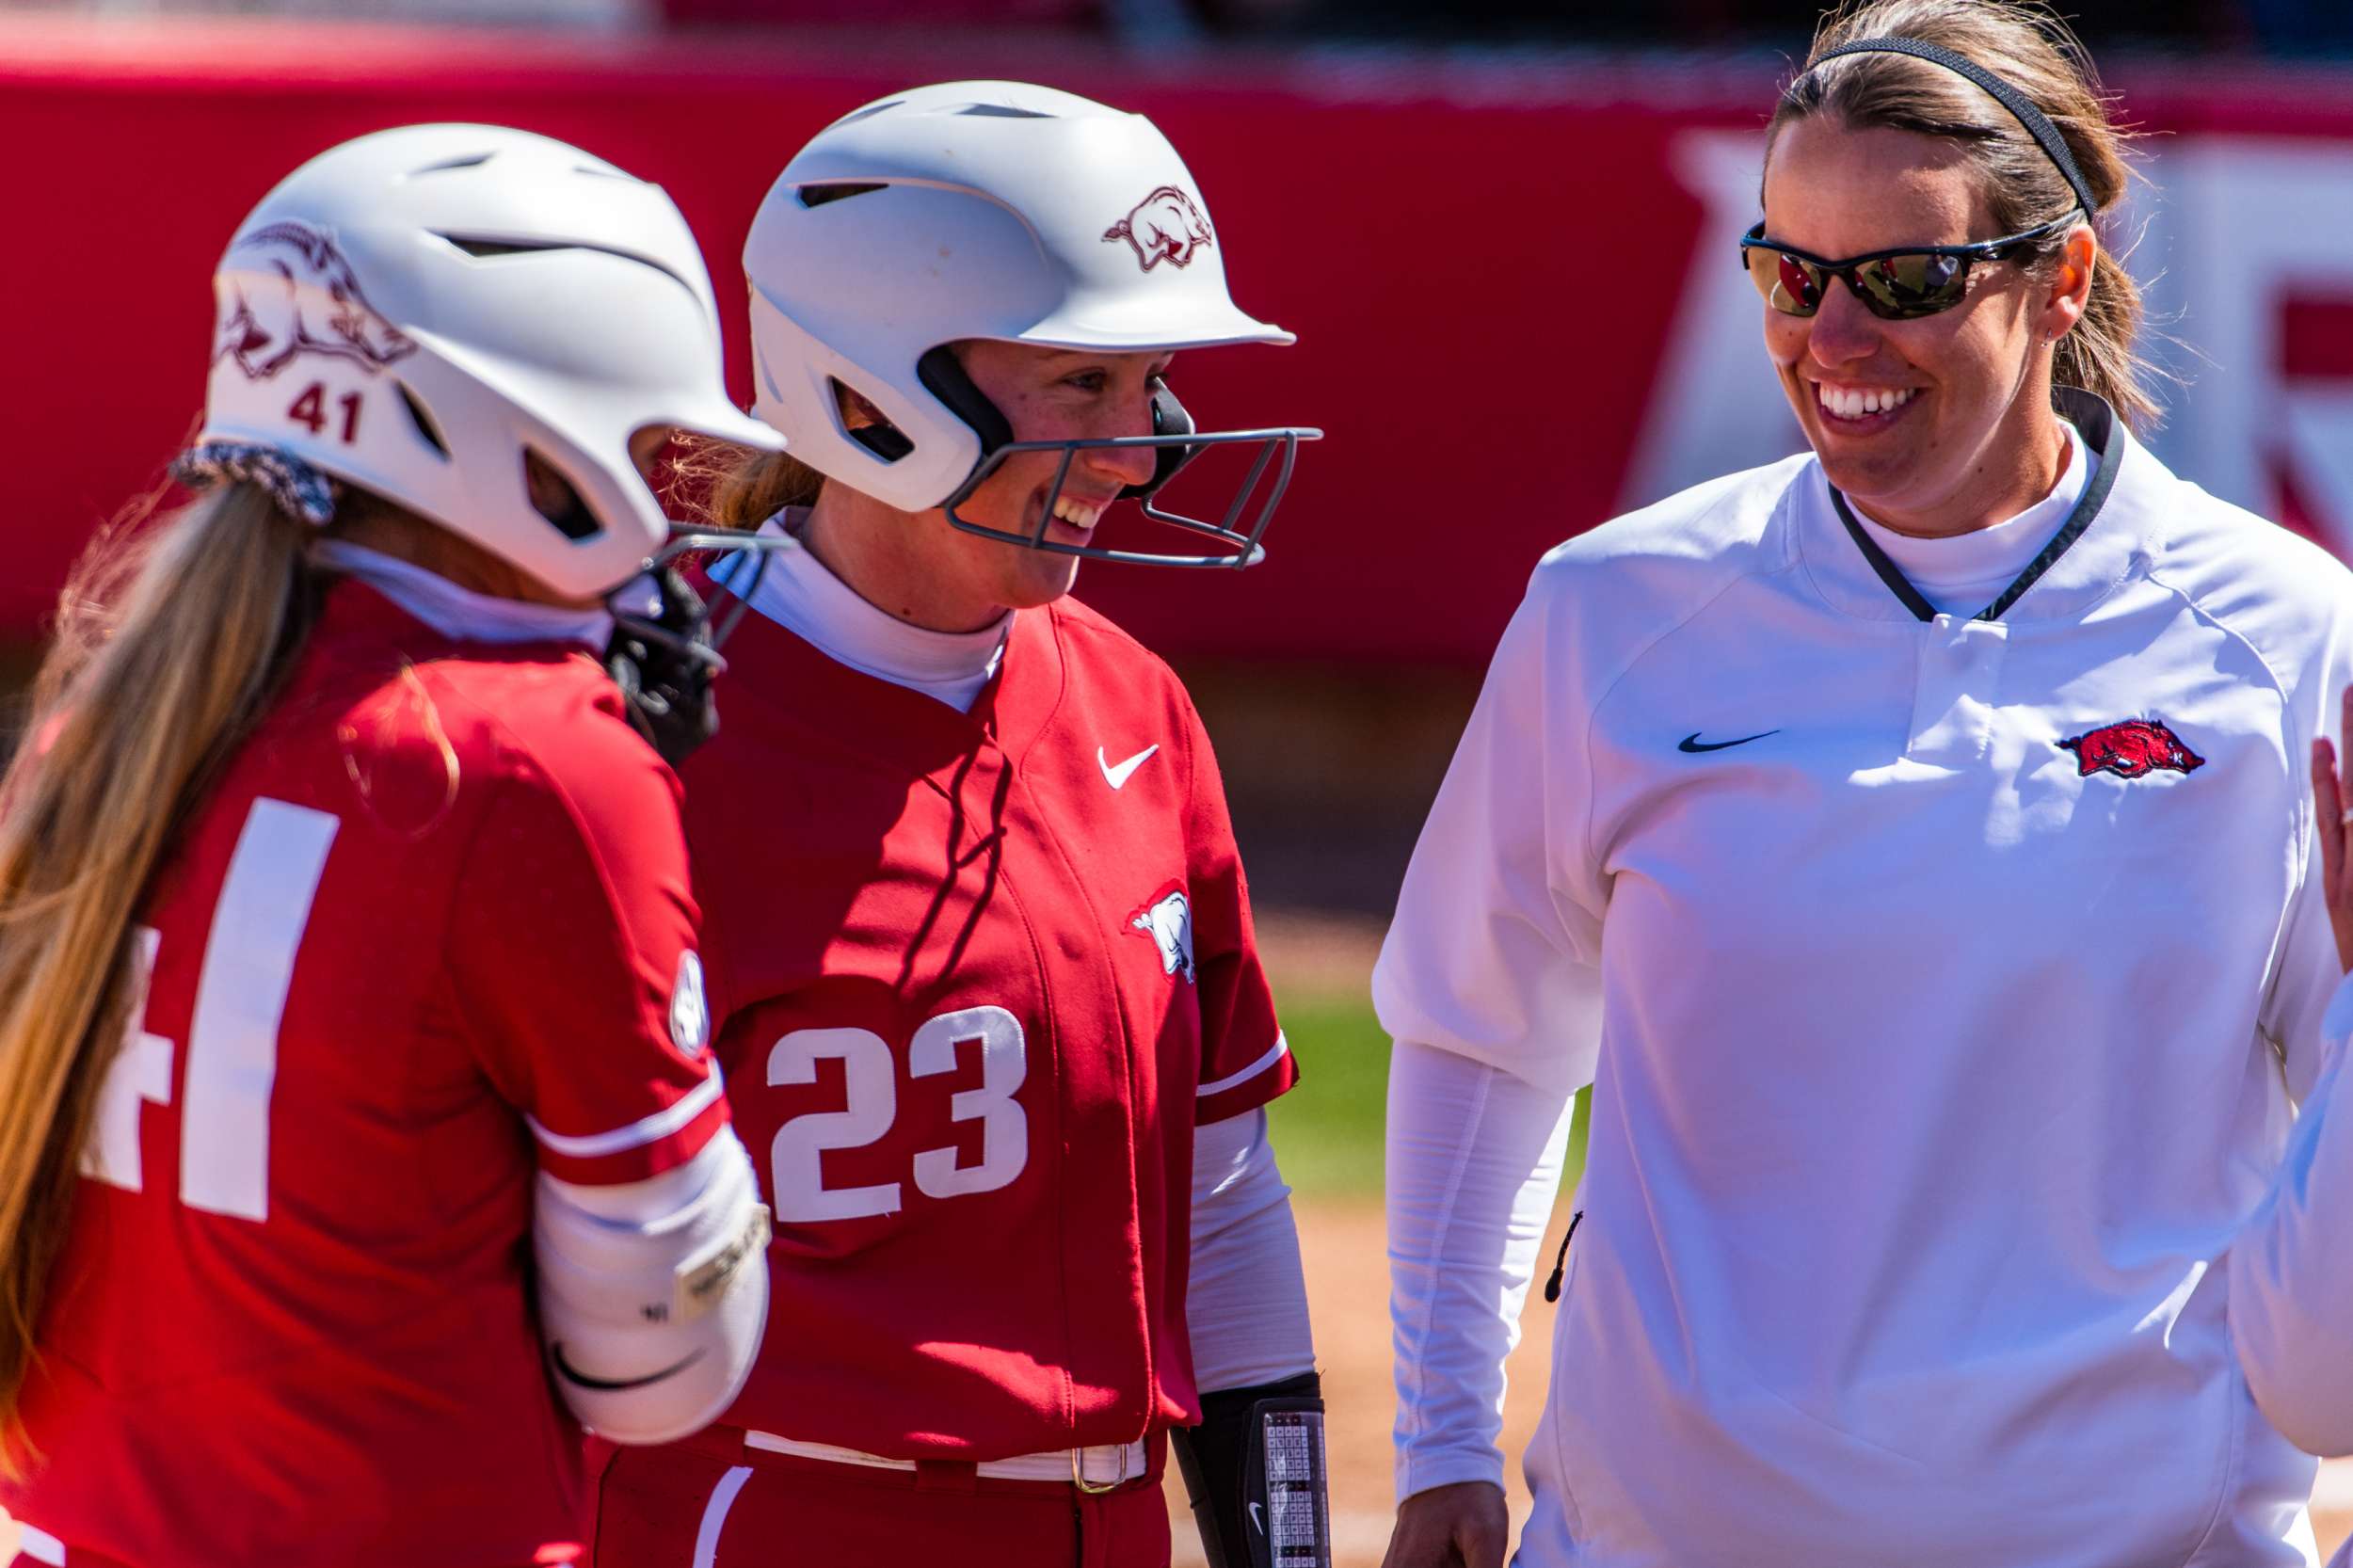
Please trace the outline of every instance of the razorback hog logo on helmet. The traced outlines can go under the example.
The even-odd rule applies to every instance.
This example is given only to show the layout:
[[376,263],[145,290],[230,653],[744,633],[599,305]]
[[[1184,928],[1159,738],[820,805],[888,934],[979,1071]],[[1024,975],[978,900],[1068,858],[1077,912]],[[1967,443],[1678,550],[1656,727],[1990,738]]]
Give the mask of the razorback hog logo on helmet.
[[1193,936],[1189,901],[1182,887],[1173,883],[1129,917],[1127,927],[1151,939],[1158,946],[1164,975],[1180,976],[1190,984],[1195,978]]
[[1125,216],[1102,234],[1104,242],[1127,241],[1133,248],[1143,270],[1147,272],[1163,260],[1182,268],[1214,241],[1208,219],[1193,198],[1179,187],[1165,185],[1157,188]]
[[2205,760],[2195,754],[2164,722],[2136,719],[2103,726],[2076,737],[2060,740],[2056,744],[2075,754],[2081,777],[2103,770],[2127,779],[2137,778],[2157,771],[2175,771],[2185,775],[2203,765]]
[[215,359],[231,358],[250,379],[267,379],[304,353],[348,359],[373,373],[412,353],[418,345],[367,303],[353,270],[328,232],[292,219],[267,225],[237,240],[231,252],[263,279],[237,285],[233,305],[222,322]]

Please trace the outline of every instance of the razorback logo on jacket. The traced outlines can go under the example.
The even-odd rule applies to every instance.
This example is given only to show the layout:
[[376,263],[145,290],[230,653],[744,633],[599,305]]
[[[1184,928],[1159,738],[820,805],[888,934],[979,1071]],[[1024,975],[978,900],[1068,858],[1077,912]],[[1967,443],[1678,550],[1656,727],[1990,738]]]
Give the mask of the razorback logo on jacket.
[[2137,778],[2156,771],[2173,771],[2187,775],[2205,762],[2161,721],[2134,719],[2109,724],[2055,744],[2074,753],[2081,777],[2103,770],[2127,779]]

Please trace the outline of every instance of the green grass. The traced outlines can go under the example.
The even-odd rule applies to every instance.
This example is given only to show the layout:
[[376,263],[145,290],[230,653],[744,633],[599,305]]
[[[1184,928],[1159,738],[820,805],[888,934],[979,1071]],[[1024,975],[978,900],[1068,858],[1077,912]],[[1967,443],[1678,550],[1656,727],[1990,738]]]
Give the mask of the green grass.
[[1311,995],[1279,997],[1279,1016],[1301,1070],[1301,1083],[1270,1107],[1270,1122],[1283,1173],[1295,1191],[1318,1195],[1378,1196],[1382,1189],[1384,1117],[1390,1041],[1378,1024],[1368,998]]
[[[1317,1197],[1378,1199],[1383,1186],[1383,1141],[1389,1045],[1368,999],[1353,994],[1288,993],[1278,998],[1285,1032],[1300,1064],[1302,1082],[1270,1107],[1270,1120],[1283,1174],[1298,1193]],[[1591,1096],[1580,1093],[1563,1175],[1563,1184],[1574,1184],[1583,1165]]]

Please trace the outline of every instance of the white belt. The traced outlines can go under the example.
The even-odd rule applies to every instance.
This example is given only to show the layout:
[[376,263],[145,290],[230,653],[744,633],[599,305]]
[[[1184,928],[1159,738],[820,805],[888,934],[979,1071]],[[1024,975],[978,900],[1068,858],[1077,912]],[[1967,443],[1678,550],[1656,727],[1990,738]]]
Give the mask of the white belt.
[[[974,1468],[978,1476],[995,1479],[1040,1481],[1067,1481],[1088,1492],[1103,1492],[1144,1476],[1146,1468],[1145,1445],[1140,1440],[1127,1444],[1091,1447],[976,1462]],[[820,1461],[914,1473],[919,1468],[915,1461],[885,1457],[825,1444],[794,1440],[755,1430],[745,1430],[744,1439],[747,1448]]]

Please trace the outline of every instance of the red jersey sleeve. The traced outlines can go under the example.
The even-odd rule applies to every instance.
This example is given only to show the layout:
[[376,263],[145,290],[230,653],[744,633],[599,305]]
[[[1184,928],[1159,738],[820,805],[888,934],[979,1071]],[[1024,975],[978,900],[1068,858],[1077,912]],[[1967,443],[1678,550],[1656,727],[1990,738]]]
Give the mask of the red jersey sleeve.
[[642,1179],[689,1160],[727,1120],[696,948],[697,913],[690,888],[677,779],[619,717],[592,712],[563,727],[561,743],[510,758],[486,806],[452,913],[449,960],[462,1026],[492,1084],[527,1117],[544,1169],[563,1179],[594,1186]]
[[1239,1115],[1271,1102],[1296,1083],[1299,1071],[1277,1022],[1272,992],[1257,948],[1246,884],[1219,772],[1206,731],[1188,701],[1183,715],[1191,765],[1191,798],[1188,829],[1188,885],[1192,909],[1202,1040],[1200,1082],[1196,1092],[1194,1123],[1204,1125]]

